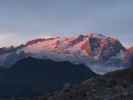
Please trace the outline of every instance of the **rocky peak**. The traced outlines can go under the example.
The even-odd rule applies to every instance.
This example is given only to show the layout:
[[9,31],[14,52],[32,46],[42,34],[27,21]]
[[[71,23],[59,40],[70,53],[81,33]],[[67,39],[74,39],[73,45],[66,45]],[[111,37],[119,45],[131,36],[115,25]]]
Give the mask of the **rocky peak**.
[[[42,58],[48,58],[57,61],[69,61],[73,62],[87,64],[89,67],[90,62],[95,62],[102,64],[102,66],[106,64],[107,63],[110,67],[110,65],[118,67],[119,66],[121,66],[121,62],[126,61],[124,62],[129,62],[125,64],[128,64],[132,57],[131,55],[132,49],[126,50],[120,42],[119,40],[114,38],[105,36],[101,34],[93,33],[86,33],[88,34],[83,34],[78,36],[72,37],[58,37],[42,38],[34,40],[27,42],[27,44],[16,50],[16,52],[21,51],[22,51],[27,54],[27,53],[31,55],[32,57],[44,59]],[[14,59],[15,59],[16,62],[16,59],[11,57],[9,58]],[[1,55],[1,59],[3,59]],[[126,59],[123,58],[125,57]],[[126,54],[126,58],[125,56]]]
[[88,47],[86,48],[90,48],[92,54],[90,55],[92,55],[99,60],[103,61],[107,60],[112,56],[114,56],[118,54],[121,50],[125,50],[125,49],[120,42],[120,41],[114,38],[104,36],[104,35],[93,33],[89,33],[91,34],[87,34],[86,36],[88,39]]
[[133,65],[133,47],[129,48],[128,48],[125,53],[125,61],[124,59],[125,63],[127,63],[131,68]]
[[[55,37],[47,39],[39,39],[33,40],[27,43],[28,46],[29,44],[32,50],[32,47],[36,48],[34,49],[40,48],[37,50],[47,49],[55,51],[54,49],[58,50],[56,51],[61,51],[60,53],[63,53],[64,51],[71,52],[72,50],[76,51],[80,50],[84,55],[95,59],[96,60],[105,62],[104,61],[110,60],[108,59],[111,57],[117,55],[120,51],[125,49],[119,41],[120,40],[114,39],[116,38],[107,37],[101,34],[93,33],[86,33],[88,34],[81,35],[74,37]],[[62,50],[64,50],[63,52]]]

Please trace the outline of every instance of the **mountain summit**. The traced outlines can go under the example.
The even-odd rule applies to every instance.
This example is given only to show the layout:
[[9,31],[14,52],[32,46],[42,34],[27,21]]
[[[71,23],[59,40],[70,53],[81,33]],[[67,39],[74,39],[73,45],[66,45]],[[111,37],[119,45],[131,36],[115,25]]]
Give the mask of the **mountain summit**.
[[73,63],[78,63],[87,65],[91,69],[95,72],[101,74],[115,70],[131,66],[126,58],[129,57],[129,50],[128,50],[121,44],[119,40],[114,38],[105,36],[101,34],[93,33],[89,33],[87,34],[81,35],[73,37],[58,37],[42,38],[33,40],[28,42],[24,45],[17,48],[12,51],[7,52],[0,55],[0,64],[3,65],[9,66],[13,64],[17,61],[21,59],[25,58],[29,56],[36,58],[43,59],[50,59],[56,61],[69,61]]

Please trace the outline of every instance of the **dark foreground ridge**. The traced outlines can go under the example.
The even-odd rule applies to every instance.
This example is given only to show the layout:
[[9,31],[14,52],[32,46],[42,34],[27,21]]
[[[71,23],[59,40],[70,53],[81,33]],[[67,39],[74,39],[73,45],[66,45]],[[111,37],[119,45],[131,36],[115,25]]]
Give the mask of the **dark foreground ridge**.
[[42,96],[24,97],[11,97],[7,98],[7,97],[1,99],[4,100],[133,100],[133,68],[131,68],[129,69],[121,70],[109,73],[105,75],[101,76],[96,76],[95,78],[91,78],[83,82],[78,86],[74,86],[68,85],[65,87],[60,91],[56,91],[51,93],[47,96]]
[[0,72],[0,96],[31,96],[36,95],[34,96],[41,95],[45,95],[49,92],[57,90],[63,88],[66,83],[74,84],[78,84],[82,81],[96,75],[91,71],[90,72],[89,68],[83,65],[73,64],[69,62],[55,62],[51,60],[42,60],[31,58],[30,57],[19,61],[9,69],[5,70]]
[[[46,100],[133,100],[133,69],[124,69],[126,70],[117,71],[110,73],[107,74],[103,76],[99,76],[95,78],[91,79],[88,80],[83,82],[80,86],[75,88],[76,87],[71,87],[65,88],[65,89],[51,95],[50,94]],[[42,100],[44,100],[43,98]]]

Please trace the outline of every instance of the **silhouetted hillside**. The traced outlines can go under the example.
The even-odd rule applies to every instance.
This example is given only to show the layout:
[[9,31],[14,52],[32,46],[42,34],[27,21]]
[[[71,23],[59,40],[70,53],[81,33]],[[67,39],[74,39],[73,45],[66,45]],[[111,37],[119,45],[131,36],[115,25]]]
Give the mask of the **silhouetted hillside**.
[[76,87],[70,87],[63,89],[60,91],[53,94],[49,95],[47,99],[44,97],[46,99],[39,99],[39,96],[37,100],[133,100],[133,69],[126,69],[124,70],[117,71],[110,73],[109,73],[103,76],[99,76],[95,78],[91,79],[89,79],[86,81],[85,81],[79,86],[75,88]]
[[88,79],[88,78],[96,75],[88,69],[90,68],[88,68],[83,65],[77,65],[67,62],[55,62],[51,60],[41,60],[30,58],[26,58],[18,62],[8,70],[1,72],[0,83],[0,96],[24,96],[39,95],[43,95],[51,91],[59,89],[63,87],[65,83],[77,84],[84,80]]
[[94,77],[82,82],[80,85],[73,86],[69,85],[67,85],[62,89],[59,91],[56,90],[54,93],[54,91],[52,92],[47,96],[42,95],[42,96],[24,97],[6,97],[2,98],[1,96],[1,100],[133,100],[133,68],[128,69],[112,72],[102,76],[98,76]]

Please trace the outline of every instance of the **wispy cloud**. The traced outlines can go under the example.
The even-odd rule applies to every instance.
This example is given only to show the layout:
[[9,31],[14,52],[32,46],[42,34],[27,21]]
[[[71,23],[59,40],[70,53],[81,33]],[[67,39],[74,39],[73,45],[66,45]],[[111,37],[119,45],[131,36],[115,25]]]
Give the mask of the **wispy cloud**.
[[18,38],[18,34],[16,33],[12,33],[8,32],[6,33],[0,33],[0,47],[10,46],[13,45],[17,45],[21,42]]

